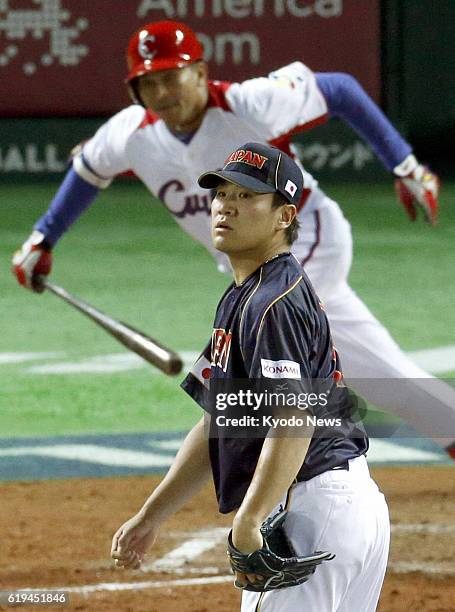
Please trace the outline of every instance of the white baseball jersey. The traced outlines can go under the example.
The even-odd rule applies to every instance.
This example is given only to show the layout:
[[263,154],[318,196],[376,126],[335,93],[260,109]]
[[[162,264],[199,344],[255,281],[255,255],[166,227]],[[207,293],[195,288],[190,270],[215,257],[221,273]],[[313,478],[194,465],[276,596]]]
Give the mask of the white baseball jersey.
[[[210,194],[198,186],[197,179],[204,171],[222,167],[228,155],[240,145],[250,141],[269,142],[288,152],[292,135],[326,120],[328,107],[317,86],[314,75],[303,63],[295,62],[273,73],[267,78],[255,78],[242,83],[210,82],[208,107],[201,125],[188,145],[173,135],[158,116],[137,105],[128,106],[105,123],[84,147],[82,155],[74,160],[75,170],[87,181],[100,187],[106,187],[115,175],[131,170],[141,179],[151,192],[163,202],[182,229],[204,245],[221,264],[226,257],[213,249],[210,232]],[[315,209],[320,198],[310,197],[317,186],[315,179],[302,168],[306,199],[301,215]]]
[[[197,179],[202,172],[222,167],[229,153],[248,141],[269,142],[289,153],[291,135],[325,121],[328,112],[327,105],[317,85],[314,74],[299,61],[275,71],[267,78],[255,78],[242,83],[210,82],[209,87],[209,103],[202,124],[187,145],[173,135],[158,116],[134,104],[118,113],[102,126],[74,160],[73,167],[84,180],[98,187],[107,187],[116,174],[131,170],[143,181],[150,191],[161,199],[182,229],[205,246],[218,262],[221,271],[229,268],[226,257],[214,250],[211,242],[209,193],[198,186]],[[441,431],[455,431],[455,392],[441,381],[432,380],[431,390],[419,383],[430,376],[418,367],[403,353],[387,331],[348,285],[348,276],[352,260],[352,242],[350,226],[338,205],[320,190],[314,178],[303,170],[306,200],[299,213],[301,224],[298,240],[292,245],[292,251],[303,266],[324,304],[346,378],[370,402],[403,418],[419,431],[426,433],[431,431],[431,421],[435,418]],[[386,380],[415,379],[410,388],[391,385],[373,386],[370,381],[376,378]],[[442,448],[453,441],[453,437],[447,440],[433,437]]]

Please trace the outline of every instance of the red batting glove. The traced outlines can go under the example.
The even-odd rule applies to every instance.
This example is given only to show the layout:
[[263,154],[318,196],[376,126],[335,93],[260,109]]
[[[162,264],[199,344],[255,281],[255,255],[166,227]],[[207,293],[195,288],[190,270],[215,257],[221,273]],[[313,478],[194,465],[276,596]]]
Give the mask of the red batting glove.
[[19,250],[14,253],[12,260],[12,271],[20,284],[36,292],[40,293],[45,290],[39,280],[40,276],[46,276],[50,273],[52,265],[52,256],[49,245],[46,243],[44,235],[40,232],[35,230],[26,241]]
[[[403,204],[406,212],[412,221],[417,220],[417,207],[422,208],[427,222],[436,225],[438,218],[438,196],[440,185],[439,178],[426,167],[418,164],[413,155],[408,157],[400,166],[405,167],[405,162],[410,162],[414,168],[407,174],[396,179],[395,183],[395,187],[399,201]],[[400,167],[397,167],[394,173],[399,174]]]

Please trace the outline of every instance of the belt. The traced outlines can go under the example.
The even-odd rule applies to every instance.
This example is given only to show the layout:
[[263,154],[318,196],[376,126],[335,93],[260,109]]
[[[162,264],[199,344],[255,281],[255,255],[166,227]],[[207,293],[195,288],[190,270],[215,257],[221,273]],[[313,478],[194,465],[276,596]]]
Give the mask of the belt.
[[334,470],[345,470],[349,471],[349,462],[350,461],[346,460],[345,461],[338,465],[331,468],[332,472]]
[[327,471],[335,471],[342,470],[349,471],[349,460],[345,460],[343,461],[337,465],[332,467],[333,468],[328,468],[319,474],[310,476],[305,478],[306,477],[301,477],[297,476],[295,482],[294,480],[294,484],[295,484],[299,482],[307,482],[320,475]]

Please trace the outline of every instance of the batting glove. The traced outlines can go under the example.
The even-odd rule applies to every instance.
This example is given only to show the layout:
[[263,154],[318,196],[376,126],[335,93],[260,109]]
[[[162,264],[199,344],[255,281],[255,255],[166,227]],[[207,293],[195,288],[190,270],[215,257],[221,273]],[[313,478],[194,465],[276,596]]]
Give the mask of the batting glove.
[[14,253],[12,260],[12,271],[20,284],[36,292],[41,293],[44,289],[39,277],[49,275],[52,265],[52,255],[50,250],[50,246],[46,243],[44,235],[40,232],[35,230],[26,241],[19,250]]
[[436,225],[438,218],[438,196],[440,184],[439,178],[426,167],[418,163],[416,159],[413,155],[409,155],[402,163],[394,169],[394,173],[398,177],[395,182],[395,187],[399,201],[403,204],[406,212],[412,221],[417,220],[417,207],[422,208],[427,222]]

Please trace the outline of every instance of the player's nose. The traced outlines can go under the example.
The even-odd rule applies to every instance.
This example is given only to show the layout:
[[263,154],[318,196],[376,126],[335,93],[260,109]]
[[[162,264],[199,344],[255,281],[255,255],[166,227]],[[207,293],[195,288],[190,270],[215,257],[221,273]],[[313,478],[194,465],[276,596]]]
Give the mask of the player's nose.
[[166,100],[166,99],[169,95],[169,91],[167,86],[163,83],[157,82],[153,90],[153,95],[156,101],[161,101]]
[[222,216],[225,215],[230,216],[234,214],[236,201],[235,198],[226,197],[221,200],[217,200],[218,204],[217,209],[218,214]]

